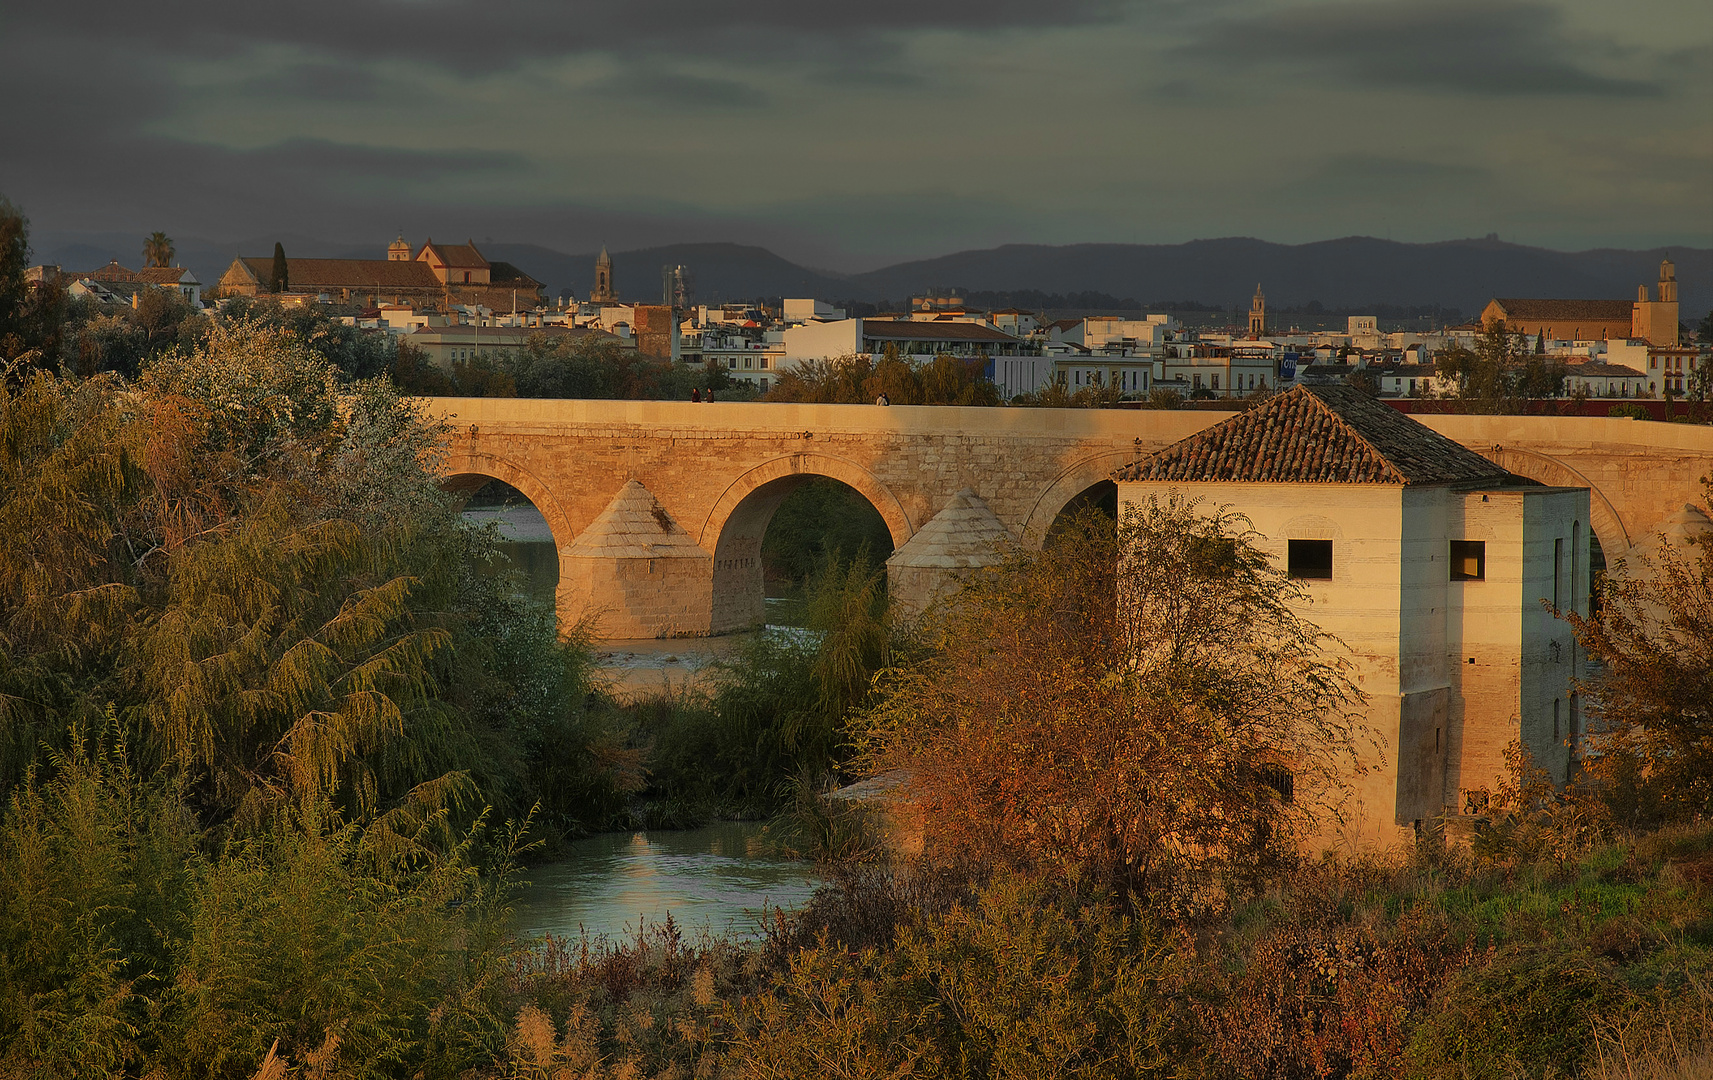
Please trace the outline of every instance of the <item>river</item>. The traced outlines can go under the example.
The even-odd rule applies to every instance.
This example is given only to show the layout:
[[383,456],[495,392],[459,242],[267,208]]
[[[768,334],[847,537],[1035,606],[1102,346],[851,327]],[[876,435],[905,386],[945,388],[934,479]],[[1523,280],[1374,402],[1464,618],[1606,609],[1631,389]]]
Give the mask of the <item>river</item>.
[[515,904],[516,928],[528,935],[631,937],[641,928],[661,925],[668,915],[689,934],[705,930],[717,935],[755,937],[768,908],[794,909],[806,902],[820,881],[814,864],[766,855],[760,823],[725,822],[693,830],[601,834],[573,843],[566,859],[528,868],[523,876],[529,881]]
[[[694,830],[601,834],[573,843],[564,859],[529,867],[514,910],[517,929],[528,935],[627,937],[670,918],[685,931],[741,937],[754,937],[768,908],[794,908],[806,902],[820,881],[813,864],[767,855],[760,823],[725,822]],[[622,698],[697,686],[711,666],[753,635],[731,635],[715,638],[601,642],[596,650],[597,675],[614,694]],[[558,580],[557,548],[544,518],[530,505],[472,506],[463,515],[475,524],[492,523],[506,542],[501,546],[529,593],[551,605]],[[768,603],[770,620],[793,621],[798,604],[773,597]]]

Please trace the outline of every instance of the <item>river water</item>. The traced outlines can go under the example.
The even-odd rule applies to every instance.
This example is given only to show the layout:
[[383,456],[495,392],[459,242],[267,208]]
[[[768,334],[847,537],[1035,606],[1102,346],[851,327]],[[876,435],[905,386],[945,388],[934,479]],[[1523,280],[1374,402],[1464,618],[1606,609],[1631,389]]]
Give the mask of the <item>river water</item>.
[[[514,905],[516,927],[533,936],[623,938],[665,922],[667,916],[688,933],[700,931],[735,937],[755,937],[768,909],[797,907],[806,902],[820,881],[813,864],[767,855],[760,824],[727,822],[693,830],[602,834],[573,843],[564,859],[529,867],[523,875],[527,882]],[[597,676],[620,698],[700,686],[709,668],[752,635],[733,635],[716,638],[601,642],[596,655]],[[532,506],[470,507],[463,516],[476,524],[493,523],[506,543],[501,546],[531,595],[552,604],[558,576],[557,547],[544,519]],[[769,611],[789,620],[794,604],[770,599]]]
[[769,908],[796,909],[808,900],[820,881],[814,864],[767,855],[758,823],[725,822],[694,830],[602,834],[573,843],[567,859],[529,868],[523,876],[529,881],[514,906],[516,927],[530,936],[632,937],[640,929],[663,924],[668,914],[687,934],[705,930],[717,935],[755,937]]

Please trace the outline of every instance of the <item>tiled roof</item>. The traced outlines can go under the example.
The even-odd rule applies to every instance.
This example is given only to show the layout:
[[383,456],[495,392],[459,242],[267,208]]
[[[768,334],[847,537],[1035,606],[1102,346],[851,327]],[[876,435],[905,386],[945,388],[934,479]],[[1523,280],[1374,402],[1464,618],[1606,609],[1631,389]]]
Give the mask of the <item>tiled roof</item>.
[[540,288],[542,283],[508,262],[495,261],[490,264],[490,283],[495,286],[503,285],[507,287],[524,288]]
[[435,244],[430,240],[425,245],[426,250],[433,253],[444,266],[451,268],[486,268],[491,265],[472,244],[460,245]]
[[[189,272],[183,267],[145,267],[137,272],[138,280],[159,286],[179,284]],[[193,274],[190,278],[192,283],[196,283]]]
[[924,322],[879,320],[870,318],[863,320],[861,333],[864,338],[879,340],[922,340],[935,341],[952,340],[1006,342],[1013,343],[1020,339],[982,324],[959,322]]
[[1641,379],[1646,377],[1644,373],[1624,365],[1595,361],[1586,361],[1567,364],[1566,375],[1577,377],[1616,377]]
[[1483,457],[1350,386],[1301,386],[1114,472],[1114,479],[1129,481],[1227,481],[1313,483],[1424,484],[1504,480],[1506,471]]
[[[359,290],[380,289],[417,289],[441,291],[444,287],[427,263],[416,261],[341,259],[287,258],[288,282],[293,291],[311,291],[334,288]],[[241,260],[259,281],[266,282],[272,277],[272,257],[246,257]]]
[[1626,321],[1631,320],[1633,308],[1630,301],[1622,300],[1496,298],[1494,302],[1501,308],[1508,319],[1535,321]]

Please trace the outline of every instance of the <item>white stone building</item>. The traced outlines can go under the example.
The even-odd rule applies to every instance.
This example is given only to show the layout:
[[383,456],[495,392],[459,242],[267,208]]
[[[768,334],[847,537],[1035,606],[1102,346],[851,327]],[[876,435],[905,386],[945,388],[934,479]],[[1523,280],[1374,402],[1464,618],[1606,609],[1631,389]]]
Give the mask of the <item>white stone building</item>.
[[1586,489],[1546,488],[1512,476],[1493,463],[1350,387],[1301,386],[1116,472],[1120,508],[1172,492],[1237,509],[1252,522],[1261,546],[1307,590],[1304,616],[1346,643],[1377,746],[1366,755],[1370,771],[1356,781],[1346,824],[1323,841],[1388,846],[1409,840],[1414,828],[1440,815],[1479,811],[1481,789],[1492,789],[1504,773],[1504,748],[1519,738],[1555,778],[1564,779],[1581,719],[1571,686],[1578,651],[1569,627],[1545,606],[1586,614],[1590,573],[1589,493]]

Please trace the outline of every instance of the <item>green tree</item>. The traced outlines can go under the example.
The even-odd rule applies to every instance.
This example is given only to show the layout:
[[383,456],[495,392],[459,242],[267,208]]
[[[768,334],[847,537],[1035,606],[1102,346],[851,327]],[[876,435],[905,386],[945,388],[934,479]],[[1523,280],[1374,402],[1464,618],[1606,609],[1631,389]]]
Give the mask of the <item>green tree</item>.
[[172,240],[164,232],[156,231],[146,239],[143,249],[144,264],[148,267],[169,267],[173,265],[175,250]]
[[289,291],[289,265],[284,252],[283,243],[276,242],[268,285],[268,291],[274,293],[283,293]]
[[864,738],[869,771],[904,770],[926,826],[928,847],[942,858],[1017,864],[1106,881],[1127,892],[1156,895],[1198,887],[1219,872],[1251,872],[1289,849],[1298,833],[1337,811],[1346,777],[1359,772],[1353,704],[1358,697],[1330,640],[1295,611],[1301,591],[1257,546],[1243,519],[1222,508],[1205,515],[1177,497],[1129,508],[1118,526],[1091,512],[1040,552],[1013,550],[928,613],[922,631],[923,658],[887,672]]
[[1568,371],[1562,359],[1539,354],[1531,350],[1525,333],[1510,333],[1501,320],[1489,325],[1472,350],[1460,344],[1447,347],[1435,355],[1436,374],[1454,385],[1447,395],[1462,402],[1468,411],[1480,413],[1520,414],[1530,400],[1561,396]]

